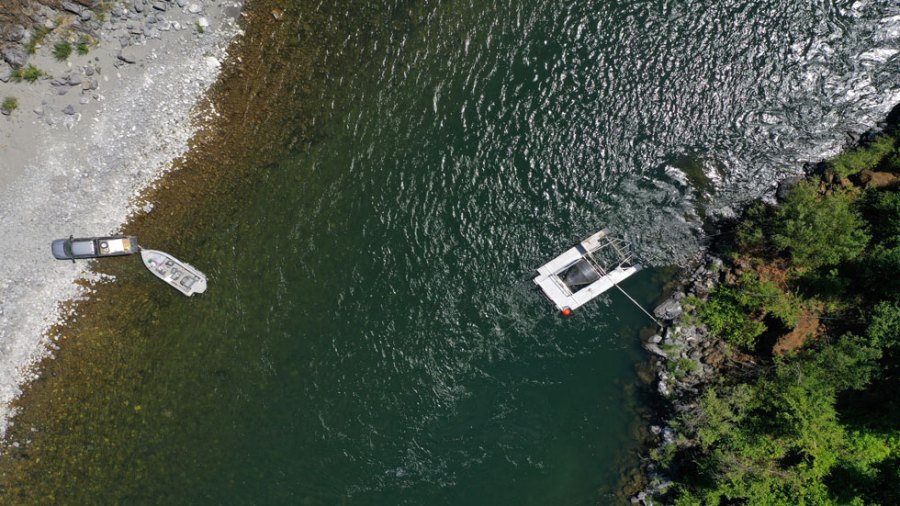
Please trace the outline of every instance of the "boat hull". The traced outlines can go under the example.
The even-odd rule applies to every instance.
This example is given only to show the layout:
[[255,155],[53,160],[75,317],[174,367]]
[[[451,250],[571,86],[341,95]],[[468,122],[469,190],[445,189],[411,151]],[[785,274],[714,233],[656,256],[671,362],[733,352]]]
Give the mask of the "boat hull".
[[202,272],[190,265],[162,251],[142,249],[141,254],[144,265],[156,276],[183,294],[187,296],[205,292],[207,287],[207,278]]

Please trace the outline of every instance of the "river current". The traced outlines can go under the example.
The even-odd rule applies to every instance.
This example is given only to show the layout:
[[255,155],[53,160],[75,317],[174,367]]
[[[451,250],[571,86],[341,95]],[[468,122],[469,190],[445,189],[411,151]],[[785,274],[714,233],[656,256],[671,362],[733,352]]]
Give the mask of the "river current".
[[[614,503],[621,474],[634,458],[640,332],[649,321],[620,294],[610,292],[569,318],[561,318],[530,282],[536,267],[602,226],[633,241],[646,266],[680,265],[700,248],[704,218],[730,215],[748,200],[770,194],[777,181],[845,146],[849,135],[872,128],[900,98],[900,9],[894,1],[488,1],[395,2],[383,7],[390,26],[376,37],[353,26],[354,13],[329,7],[346,38],[339,51],[353,64],[331,70],[327,86],[313,92],[322,109],[316,137],[258,172],[265,174],[205,232],[213,248],[179,252],[211,277],[208,294],[188,301],[167,293],[152,333],[159,350],[142,381],[142,414],[110,421],[102,438],[135,438],[121,449],[155,463],[150,470],[107,485],[110,497],[198,503],[283,504],[604,504]],[[643,304],[651,305],[662,289],[655,269],[647,269],[623,285]],[[301,9],[285,8],[283,23],[308,31]],[[290,47],[297,39],[288,35],[271,43]],[[298,91],[283,82],[283,94]]]

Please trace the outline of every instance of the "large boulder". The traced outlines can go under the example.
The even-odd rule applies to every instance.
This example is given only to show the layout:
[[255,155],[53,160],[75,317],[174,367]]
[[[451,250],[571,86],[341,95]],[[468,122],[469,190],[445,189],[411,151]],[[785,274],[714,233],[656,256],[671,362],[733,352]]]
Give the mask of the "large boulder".
[[26,53],[23,47],[19,44],[4,46],[0,51],[0,53],[5,61],[9,63],[10,66],[16,69],[24,67],[27,59]]
[[656,307],[653,312],[656,317],[666,320],[673,320],[679,317],[683,311],[680,301],[684,294],[679,293],[668,299]]
[[25,39],[27,32],[23,26],[19,25],[10,25],[6,26],[0,27],[0,37],[3,41],[14,42],[20,42]]

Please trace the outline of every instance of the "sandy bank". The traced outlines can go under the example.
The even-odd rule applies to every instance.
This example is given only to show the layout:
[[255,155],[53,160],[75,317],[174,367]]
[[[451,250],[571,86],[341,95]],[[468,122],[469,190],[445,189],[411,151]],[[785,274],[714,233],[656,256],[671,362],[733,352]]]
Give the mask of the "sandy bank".
[[[8,115],[0,116],[0,229],[5,237],[0,243],[0,434],[5,433],[11,402],[21,391],[21,385],[32,377],[30,367],[49,353],[52,345],[45,331],[60,318],[60,302],[84,295],[75,280],[89,275],[90,264],[53,261],[48,243],[58,237],[99,235],[117,231],[132,211],[135,198],[171,166],[171,162],[183,154],[197,126],[191,117],[199,112],[194,108],[217,77],[229,43],[236,34],[241,1],[181,0],[142,3],[126,1],[105,14],[97,43],[85,56],[73,52],[66,62],[58,62],[51,54],[54,32],[28,61],[46,74],[35,82],[0,82],[0,98],[15,97],[19,106]],[[62,24],[86,16],[64,11]]]

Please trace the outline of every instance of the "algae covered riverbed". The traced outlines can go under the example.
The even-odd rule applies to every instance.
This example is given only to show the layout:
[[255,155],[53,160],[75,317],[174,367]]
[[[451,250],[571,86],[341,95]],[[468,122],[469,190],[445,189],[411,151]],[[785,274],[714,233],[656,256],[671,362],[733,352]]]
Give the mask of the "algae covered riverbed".
[[[856,74],[842,62],[885,43],[873,35],[891,14],[889,8],[823,11],[773,0],[752,8],[731,2],[698,2],[693,10],[664,3],[491,2],[487,5],[394,3],[329,6],[260,1],[247,4],[246,33],[211,97],[217,111],[176,170],[147,195],[154,211],[134,217],[126,231],[195,265],[211,278],[204,296],[188,300],[151,277],[133,258],[97,263],[97,270],[116,276],[74,307],[77,315],[60,329],[60,348],[25,394],[2,464],[4,494],[20,503],[121,503],[585,504],[614,502],[619,475],[634,449],[635,364],[642,359],[638,338],[646,317],[613,292],[569,319],[560,319],[530,283],[533,268],[584,236],[612,222],[652,264],[676,263],[696,249],[699,218],[766,191],[771,180],[841,143],[844,132],[866,122],[900,86],[874,61]],[[648,305],[660,289],[651,271],[629,279],[626,289]],[[834,106],[835,90],[862,76],[870,80],[856,98]],[[683,172],[696,165],[710,182],[698,189]],[[812,72],[821,86],[795,86]],[[835,40],[838,26],[860,36]]]

